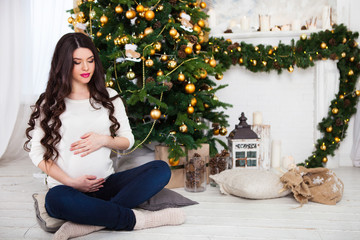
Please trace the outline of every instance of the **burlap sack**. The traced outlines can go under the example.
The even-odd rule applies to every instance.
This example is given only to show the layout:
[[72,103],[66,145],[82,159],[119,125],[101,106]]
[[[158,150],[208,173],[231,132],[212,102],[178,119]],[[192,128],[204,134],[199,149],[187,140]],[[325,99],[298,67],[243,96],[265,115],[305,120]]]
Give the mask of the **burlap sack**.
[[304,167],[300,166],[290,170],[282,176],[280,180],[283,182],[285,188],[290,189],[293,193],[296,200],[302,204],[306,203],[310,201],[321,203],[323,204],[334,205],[341,200],[343,194],[344,186],[343,182],[339,179],[333,171],[326,168],[312,168],[308,169]]

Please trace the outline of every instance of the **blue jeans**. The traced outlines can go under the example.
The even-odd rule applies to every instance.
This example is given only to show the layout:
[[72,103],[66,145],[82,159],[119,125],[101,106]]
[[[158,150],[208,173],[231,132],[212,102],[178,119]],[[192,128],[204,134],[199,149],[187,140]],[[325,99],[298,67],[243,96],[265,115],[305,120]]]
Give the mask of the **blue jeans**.
[[104,226],[109,229],[118,230],[133,230],[136,222],[135,215],[131,209],[136,207],[149,199],[165,187],[169,181],[171,174],[170,169],[165,161],[156,160],[135,168],[121,172],[115,173],[109,176],[101,189],[92,193],[83,193],[71,187],[63,185],[59,185],[52,188],[48,191],[45,201],[45,206],[47,211],[50,216],[82,224]]

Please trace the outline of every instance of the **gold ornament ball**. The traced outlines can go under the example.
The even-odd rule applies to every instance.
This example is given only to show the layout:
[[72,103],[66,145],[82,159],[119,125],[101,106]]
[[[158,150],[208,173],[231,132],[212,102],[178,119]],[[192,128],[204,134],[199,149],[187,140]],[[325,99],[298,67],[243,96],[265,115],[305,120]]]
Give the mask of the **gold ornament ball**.
[[184,124],[183,124],[179,126],[179,130],[180,132],[185,133],[188,131],[188,127]]
[[183,82],[185,79],[185,75],[183,73],[179,73],[178,76],[178,81]]
[[157,72],[157,76],[162,76],[164,74],[162,70],[160,70]]
[[215,78],[218,80],[222,80],[223,78],[223,74],[217,73],[216,72]]
[[93,9],[92,11],[90,11],[89,15],[91,20],[92,19],[96,16],[96,13]]
[[111,35],[110,34],[106,36],[106,40],[109,41],[112,39]]
[[149,27],[145,28],[144,32],[145,36],[149,35],[149,34],[153,33],[154,29],[153,31],[152,27]]
[[253,66],[256,66],[257,64],[257,60],[253,60],[251,61]]
[[189,114],[193,114],[194,112],[194,107],[190,105],[189,107],[188,105],[187,112]]
[[304,32],[303,35],[302,33],[300,37],[301,39],[302,40],[306,40],[307,38],[307,36]]
[[78,15],[80,18],[84,18],[85,16],[84,11],[83,13],[82,11],[78,13]]
[[201,31],[201,27],[197,26],[199,25],[194,25],[193,28],[194,31],[198,33],[202,32]]
[[164,55],[161,56],[160,60],[164,62],[168,60],[168,56],[164,54]]
[[154,48],[156,51],[160,51],[162,46],[160,42],[157,42],[154,44]]
[[101,37],[102,35],[102,33],[98,31],[97,34],[96,32],[97,37]]
[[205,25],[205,21],[201,19],[200,19],[197,24],[198,24],[198,27],[199,25],[202,29]]
[[161,111],[159,109],[155,108],[151,110],[150,115],[152,119],[156,120],[160,118],[161,116]]
[[217,47],[213,50],[217,53],[219,52],[219,48]]
[[105,87],[112,87],[114,85],[114,81],[112,80],[108,81],[107,81],[105,85],[107,86]]
[[273,53],[273,49],[269,49],[268,54],[268,55],[272,55]]
[[329,133],[333,131],[333,130],[332,126],[330,126],[326,128],[326,131]]
[[140,13],[140,12],[144,12],[144,6],[140,4],[136,7],[136,11]]
[[191,54],[192,52],[192,48],[188,46],[189,47],[186,47],[184,51],[185,51],[186,54]]
[[117,14],[121,14],[123,12],[123,8],[119,5],[118,4],[115,8],[115,11]]
[[328,160],[327,157],[324,157],[322,160],[323,163],[327,163]]
[[349,76],[355,75],[354,74],[353,70],[350,69],[348,73]]
[[227,133],[227,129],[225,127],[221,127],[220,132],[219,130],[220,134],[220,135],[225,136]]
[[323,143],[320,147],[321,150],[325,151],[327,149],[325,143]]
[[136,17],[136,12],[132,9],[130,10],[128,10],[125,15],[127,17],[125,18],[132,19]]
[[205,42],[205,40],[204,36],[199,36],[198,39],[200,41],[197,41],[201,44]]
[[360,96],[360,90],[356,90],[355,92],[357,96]]
[[220,129],[218,128],[214,129],[213,130],[213,135],[219,135],[220,131]]
[[240,59],[239,57],[239,61],[238,59],[239,64],[243,64],[244,61],[242,57]]
[[339,137],[335,137],[334,139],[336,143],[339,143],[340,142],[340,138]]
[[187,84],[186,84],[185,88],[185,92],[190,94],[196,91],[194,90],[196,89],[194,84],[193,83],[189,83]]
[[145,65],[148,67],[152,67],[154,64],[153,60],[152,59],[148,59],[145,61]]
[[174,28],[172,28],[172,30],[171,28],[169,32],[170,36],[175,37],[177,34],[178,33],[176,29]]
[[293,72],[294,70],[294,69],[291,65],[288,69],[289,72]]
[[218,97],[215,95],[214,95],[212,99],[215,101],[219,101]]
[[170,166],[177,166],[179,163],[180,162],[179,159],[174,158],[170,158],[169,161]]
[[338,108],[333,108],[332,111],[333,114],[337,114],[339,112]]
[[215,58],[214,60],[213,58],[209,60],[209,65],[212,67],[216,67],[217,64]]
[[208,7],[207,6],[205,2],[201,2],[200,4],[200,8],[204,9],[204,8]]
[[167,67],[170,69],[174,69],[177,65],[177,62],[175,60],[172,60],[168,61]]
[[207,77],[207,71],[205,69],[201,69],[200,72],[200,78],[204,79],[205,78]]
[[257,47],[256,45],[254,48],[255,51],[258,51],[259,49],[258,45]]
[[201,51],[201,45],[200,44],[196,44],[195,47],[195,49],[199,51],[200,49]]
[[190,102],[192,106],[196,106],[197,102],[197,100],[194,96],[191,100],[191,102]]
[[108,17],[104,15],[102,15],[100,19],[101,24],[103,25],[107,23],[108,21]]
[[72,24],[74,22],[74,18],[70,17],[68,19],[68,23]]
[[263,66],[267,66],[267,62],[266,61],[262,61]]
[[341,52],[341,57],[344,58],[346,57],[346,53],[344,51],[342,54]]
[[150,49],[150,55],[154,55],[156,53],[155,49]]
[[353,55],[349,60],[351,61],[349,62],[354,62],[355,58]]
[[163,11],[164,7],[163,5],[158,5],[157,10],[159,11]]
[[339,99],[344,99],[344,95],[339,95]]
[[130,68],[129,72],[126,73],[126,77],[130,80],[133,80],[135,78],[135,74]]
[[344,36],[342,43],[344,44],[348,41],[347,40]]
[[155,13],[151,10],[149,10],[145,12],[145,19],[148,21],[150,21],[154,19],[155,15]]
[[205,103],[203,104],[205,108],[209,108],[210,107],[209,104]]
[[327,44],[324,42],[322,42],[320,46],[323,50],[324,49],[327,47]]
[[313,61],[313,60],[312,56],[309,56],[309,60],[312,61]]
[[205,63],[209,63],[210,59],[209,58],[205,58],[204,61]]

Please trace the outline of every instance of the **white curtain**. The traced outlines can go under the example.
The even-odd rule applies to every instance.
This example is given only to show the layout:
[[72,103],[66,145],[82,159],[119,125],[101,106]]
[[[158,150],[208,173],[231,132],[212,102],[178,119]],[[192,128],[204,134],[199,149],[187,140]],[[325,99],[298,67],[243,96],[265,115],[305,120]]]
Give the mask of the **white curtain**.
[[[357,104],[357,112],[354,119],[354,126],[353,135],[354,133],[353,139],[353,143],[350,156],[354,167],[360,167],[360,100]],[[358,85],[357,89],[359,89],[359,83],[359,81],[357,85]]]
[[0,78],[1,83],[0,92],[0,158],[15,157],[14,155],[22,153],[22,147],[25,137],[24,133],[30,112],[29,108],[37,98],[40,93],[43,92],[46,85],[52,54],[55,46],[59,38],[64,34],[73,31],[68,26],[67,18],[71,15],[65,11],[73,7],[73,0],[0,0],[0,7],[1,10],[0,19],[3,24],[0,42],[0,67],[1,65]]

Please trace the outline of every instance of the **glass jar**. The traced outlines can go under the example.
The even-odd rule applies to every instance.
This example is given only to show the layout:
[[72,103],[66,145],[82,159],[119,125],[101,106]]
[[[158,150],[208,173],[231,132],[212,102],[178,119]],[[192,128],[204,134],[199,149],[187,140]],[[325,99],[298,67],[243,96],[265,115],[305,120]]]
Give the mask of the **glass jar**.
[[185,169],[184,186],[185,190],[191,192],[202,192],[206,190],[207,181],[206,158],[208,157],[202,157],[198,154],[194,154],[194,156],[192,157],[187,158],[184,168]]
[[[210,159],[209,164],[210,175],[214,175],[220,173],[225,170],[233,168],[232,167],[232,163],[231,158],[228,154],[227,156],[216,156]],[[212,179],[210,179],[210,185],[214,187],[218,186],[217,185],[216,182]]]

